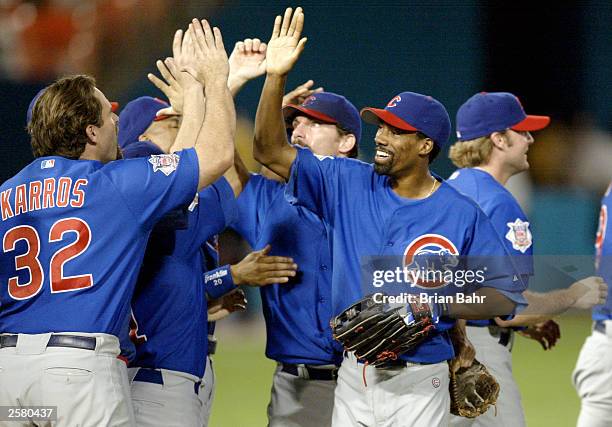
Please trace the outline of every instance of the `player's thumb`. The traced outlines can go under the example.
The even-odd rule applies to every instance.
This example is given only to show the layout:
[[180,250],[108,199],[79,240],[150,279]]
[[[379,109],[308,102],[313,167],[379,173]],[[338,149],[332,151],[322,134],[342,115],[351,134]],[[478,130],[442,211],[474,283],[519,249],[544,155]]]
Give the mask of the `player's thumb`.
[[270,252],[271,248],[271,245],[269,244],[267,244],[264,248],[256,252],[261,256],[265,256]]

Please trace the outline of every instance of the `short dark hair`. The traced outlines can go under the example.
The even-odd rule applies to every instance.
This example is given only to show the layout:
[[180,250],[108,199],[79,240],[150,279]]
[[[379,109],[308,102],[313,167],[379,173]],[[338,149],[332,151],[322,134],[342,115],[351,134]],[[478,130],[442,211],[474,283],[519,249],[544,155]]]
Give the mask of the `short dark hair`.
[[89,139],[86,133],[86,129],[88,125],[102,126],[102,105],[95,95],[95,89],[96,83],[93,77],[85,75],[78,75],[61,78],[47,88],[36,102],[32,114],[32,119],[28,125],[27,130],[31,137],[32,150],[35,157],[56,155],[72,159],[78,159],[84,151]]

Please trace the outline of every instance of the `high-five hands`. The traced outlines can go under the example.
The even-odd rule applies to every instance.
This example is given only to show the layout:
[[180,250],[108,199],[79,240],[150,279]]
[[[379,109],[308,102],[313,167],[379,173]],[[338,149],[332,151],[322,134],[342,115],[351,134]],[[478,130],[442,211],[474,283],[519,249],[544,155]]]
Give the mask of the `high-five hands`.
[[287,8],[283,17],[277,16],[275,20],[271,39],[268,43],[266,65],[266,73],[276,75],[284,75],[288,74],[304,49],[307,39],[306,37],[301,37],[304,21],[304,15],[301,7],[297,7],[294,12],[292,8]]

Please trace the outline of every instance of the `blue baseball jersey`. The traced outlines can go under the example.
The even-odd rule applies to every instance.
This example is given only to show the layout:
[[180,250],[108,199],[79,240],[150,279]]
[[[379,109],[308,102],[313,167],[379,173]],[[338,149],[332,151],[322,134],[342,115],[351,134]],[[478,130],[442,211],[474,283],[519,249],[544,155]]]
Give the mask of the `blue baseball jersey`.
[[266,356],[271,359],[286,363],[301,363],[317,365],[338,364],[341,359],[340,347],[336,349],[329,324],[332,315],[331,294],[331,274],[332,264],[330,242],[330,230],[320,217],[305,208],[289,204],[284,197],[285,185],[253,173],[237,201],[238,212],[231,227],[244,237],[254,249],[262,249],[267,243],[272,246],[271,255],[292,257],[298,267],[298,275],[287,283],[260,287],[267,333]]
[[608,285],[608,296],[605,304],[593,308],[592,313],[593,320],[597,321],[608,320],[612,320],[612,285],[612,255],[612,239],[608,234],[608,228],[610,228],[609,208],[612,204],[612,198],[611,191],[612,185],[611,183],[602,199],[601,207],[599,217],[599,223],[595,242],[597,274],[601,276]]
[[234,212],[234,192],[224,177],[215,183],[199,192],[196,198],[186,210],[187,222],[185,227],[166,226],[162,223],[157,226],[151,235],[132,304],[136,329],[132,333],[137,343],[135,360],[130,365],[151,368],[160,368],[189,373],[201,379],[204,373],[207,350],[207,300],[204,282],[204,249],[209,239],[222,231],[232,221]]
[[38,158],[0,187],[1,220],[0,225],[3,247],[0,259],[0,333],[30,333],[67,332],[107,333],[117,336],[126,333],[131,300],[150,231],[166,212],[193,199],[198,183],[198,166],[196,152],[192,149],[176,153],[107,163],[85,160],[72,160],[55,156]]
[[[516,271],[490,221],[474,202],[443,182],[436,192],[424,199],[414,200],[400,197],[392,190],[389,177],[377,174],[371,165],[352,159],[335,158],[327,156],[316,156],[306,149],[298,148],[286,194],[291,202],[305,207],[319,215],[331,226],[333,246],[333,282],[332,291],[333,313],[338,314],[361,298],[372,289],[361,286],[372,278],[362,278],[362,262],[373,257],[398,259],[410,265],[423,254],[434,254],[466,257],[467,270],[486,270],[486,266],[476,264],[481,256],[498,262],[495,268],[485,272],[484,286],[495,288],[520,305],[526,304],[521,294],[525,285],[515,278]],[[453,351],[447,331],[453,324],[441,320],[432,338],[401,358],[412,362],[433,363],[453,358]],[[377,289],[385,293],[385,286]]]
[[515,198],[506,188],[487,172],[472,168],[464,168],[456,171],[449,177],[447,182],[458,191],[475,201],[489,218],[498,234],[506,246],[525,282],[528,283],[529,277],[534,274],[533,257],[533,239],[528,219]]

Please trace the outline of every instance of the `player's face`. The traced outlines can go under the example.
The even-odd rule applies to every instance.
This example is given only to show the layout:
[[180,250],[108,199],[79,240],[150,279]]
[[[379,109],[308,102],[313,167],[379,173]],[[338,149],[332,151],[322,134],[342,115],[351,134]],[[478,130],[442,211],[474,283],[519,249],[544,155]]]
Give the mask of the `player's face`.
[[154,121],[145,132],[144,138],[149,139],[157,145],[164,151],[168,152],[170,148],[173,144],[177,136],[180,125],[180,116],[172,116],[158,121]]
[[108,162],[120,158],[121,154],[119,149],[117,140],[118,126],[118,117],[112,110],[110,103],[101,91],[100,92],[96,87],[95,94],[102,106],[102,118],[103,124],[97,128],[96,137],[97,152],[98,160],[104,162]]
[[335,124],[324,123],[305,116],[296,116],[292,122],[293,131],[291,138],[291,143],[308,148],[314,153],[318,155],[322,155],[335,156],[339,155],[339,147],[341,140],[341,136],[338,131]]
[[376,149],[374,160],[374,168],[377,173],[394,177],[398,177],[403,175],[411,169],[417,161],[419,156],[419,139],[415,132],[404,131],[389,125],[383,122],[380,125],[375,137]]
[[508,139],[506,161],[509,167],[516,173],[528,170],[529,166],[527,155],[529,147],[534,141],[534,140],[530,132],[524,131],[515,131],[509,128],[505,133]]

